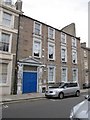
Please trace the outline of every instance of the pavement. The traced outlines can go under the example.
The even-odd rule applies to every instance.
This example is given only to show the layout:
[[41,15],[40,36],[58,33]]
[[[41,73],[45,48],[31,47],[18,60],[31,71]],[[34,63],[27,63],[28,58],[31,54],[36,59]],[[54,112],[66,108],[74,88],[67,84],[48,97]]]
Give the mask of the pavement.
[[[27,93],[29,94],[24,94],[10,95],[4,95],[0,96],[0,104],[2,104],[14,102],[20,102],[26,100],[32,100],[45,99],[45,94],[43,93]],[[84,89],[80,90],[82,92],[80,93],[84,93],[87,92],[88,94],[88,89]]]

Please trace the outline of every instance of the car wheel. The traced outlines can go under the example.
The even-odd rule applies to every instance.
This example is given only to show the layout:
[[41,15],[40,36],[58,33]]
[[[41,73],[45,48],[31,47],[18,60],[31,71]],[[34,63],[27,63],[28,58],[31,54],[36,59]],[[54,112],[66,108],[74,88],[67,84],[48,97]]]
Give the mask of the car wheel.
[[64,93],[60,92],[62,93],[59,93],[59,98],[62,99],[64,98]]
[[76,91],[76,96],[79,97],[80,95],[80,91]]

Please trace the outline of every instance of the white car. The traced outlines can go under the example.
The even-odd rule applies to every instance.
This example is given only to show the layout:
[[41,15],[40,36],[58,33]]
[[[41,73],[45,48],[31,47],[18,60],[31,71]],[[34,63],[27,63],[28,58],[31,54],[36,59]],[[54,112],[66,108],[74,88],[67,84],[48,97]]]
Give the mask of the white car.
[[68,82],[64,83],[59,84],[61,85],[58,84],[51,87],[50,86],[48,90],[46,90],[45,95],[47,98],[52,97],[57,97],[61,99],[66,96],[74,95],[79,97],[80,95],[80,88],[78,83],[76,82]]
[[70,118],[72,120],[90,120],[90,96],[88,95],[84,98],[87,98],[85,100],[73,107],[72,111],[71,109]]

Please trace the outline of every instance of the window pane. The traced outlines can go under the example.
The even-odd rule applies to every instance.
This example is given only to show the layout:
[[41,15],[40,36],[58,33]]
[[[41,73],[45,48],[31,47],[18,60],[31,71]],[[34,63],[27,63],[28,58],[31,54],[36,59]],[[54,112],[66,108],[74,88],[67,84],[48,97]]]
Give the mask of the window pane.
[[54,33],[54,29],[53,28],[49,28],[49,36],[48,37],[52,39],[53,39]]
[[7,81],[7,70],[8,64],[3,64],[5,63],[1,64],[0,65],[0,83],[6,83]]
[[9,47],[10,35],[8,34],[2,33],[0,44],[0,49],[1,51],[5,51],[8,52],[9,51]]
[[34,56],[35,56],[39,57],[40,55],[40,43],[35,41],[34,44]]
[[49,58],[52,59],[53,59],[54,49],[54,47],[50,45],[49,46]]
[[49,68],[49,81],[53,81],[54,75],[54,68]]
[[73,81],[76,81],[77,79],[77,70],[73,70]]
[[77,55],[76,51],[73,51],[72,53],[72,57],[73,63],[77,63]]
[[65,49],[62,49],[62,58],[65,58]]
[[8,26],[10,26],[11,22],[11,16],[12,18],[11,14],[5,13],[4,11],[3,16],[3,25]]
[[73,37],[72,40],[72,46],[76,47],[76,38]]
[[62,68],[62,81],[66,81],[67,76],[67,72],[66,74],[67,71],[66,68]]
[[65,33],[61,33],[61,41],[62,43],[66,43],[66,39],[65,41],[66,37]]
[[40,24],[39,23],[35,23],[35,34],[40,35]]

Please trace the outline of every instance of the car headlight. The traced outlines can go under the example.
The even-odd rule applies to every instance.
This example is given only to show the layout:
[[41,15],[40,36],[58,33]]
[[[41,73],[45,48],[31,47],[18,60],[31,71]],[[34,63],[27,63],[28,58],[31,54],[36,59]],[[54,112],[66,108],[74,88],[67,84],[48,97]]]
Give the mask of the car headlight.
[[72,108],[70,115],[70,119],[73,120],[73,118],[74,112]]

